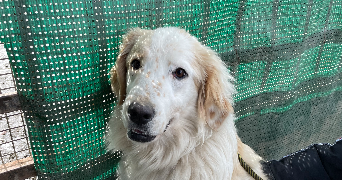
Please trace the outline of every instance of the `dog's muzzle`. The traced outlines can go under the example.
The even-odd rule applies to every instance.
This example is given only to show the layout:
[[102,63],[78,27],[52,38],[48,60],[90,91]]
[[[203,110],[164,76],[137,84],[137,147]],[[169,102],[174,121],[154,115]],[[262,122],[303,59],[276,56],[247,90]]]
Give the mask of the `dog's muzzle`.
[[148,132],[148,129],[147,125],[153,118],[155,114],[154,108],[150,105],[143,105],[137,102],[132,102],[129,106],[127,111],[129,119],[133,122],[133,124],[128,133],[128,136],[131,140],[139,142],[149,142],[155,139],[156,136],[152,135]]

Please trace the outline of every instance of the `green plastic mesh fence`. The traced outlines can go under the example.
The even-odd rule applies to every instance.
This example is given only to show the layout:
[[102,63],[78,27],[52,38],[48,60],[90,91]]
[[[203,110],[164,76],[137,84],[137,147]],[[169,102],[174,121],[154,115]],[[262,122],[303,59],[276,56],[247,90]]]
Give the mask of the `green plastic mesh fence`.
[[0,0],[0,41],[5,44],[28,127],[35,165],[41,179],[104,179],[114,177],[119,154],[106,154],[103,138],[106,124],[115,105],[108,81],[110,67],[114,65],[122,35],[131,27],[137,27],[153,29],[164,26],[178,26],[186,29],[203,43],[217,51],[226,62],[237,80],[236,111],[237,117],[236,124],[242,139],[266,159],[276,159],[314,143],[323,142],[332,142],[342,135],[342,66],[342,0],[234,0],[194,0],[190,1],[158,0],[133,0],[127,1],[105,0],[78,1],[74,0]]

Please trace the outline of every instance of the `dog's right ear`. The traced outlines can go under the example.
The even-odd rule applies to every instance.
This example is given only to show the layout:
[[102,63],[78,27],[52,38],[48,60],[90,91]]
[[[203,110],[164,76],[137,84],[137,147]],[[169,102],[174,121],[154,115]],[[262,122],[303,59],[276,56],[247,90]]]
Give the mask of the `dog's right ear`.
[[139,36],[141,36],[147,30],[143,30],[139,28],[134,28],[129,31],[124,37],[123,35],[122,43],[120,46],[119,54],[117,58],[115,66],[111,69],[110,74],[111,75],[110,79],[111,85],[112,90],[116,96],[117,96],[119,105],[122,105],[125,99],[126,93],[126,76],[127,70],[126,63],[126,59],[129,53],[136,42]]
[[208,126],[215,130],[219,128],[228,115],[234,113],[233,106],[233,100],[232,95],[236,92],[233,84],[234,78],[229,74],[226,66],[214,51],[202,45],[198,45],[196,55],[199,60],[201,68],[205,72],[201,73],[206,75],[200,80],[198,100],[198,111],[201,119],[205,119]]

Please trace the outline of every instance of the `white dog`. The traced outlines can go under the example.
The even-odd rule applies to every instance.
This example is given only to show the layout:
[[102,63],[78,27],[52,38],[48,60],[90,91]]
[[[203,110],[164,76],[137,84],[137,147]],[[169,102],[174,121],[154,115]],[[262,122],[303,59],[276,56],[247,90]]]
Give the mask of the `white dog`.
[[115,108],[113,117],[108,124],[108,132],[106,139],[109,150],[115,151],[119,150],[123,152],[123,158],[120,164],[119,175],[121,179],[144,179],[149,180],[156,179],[160,180],[169,179],[183,180],[181,179],[205,180],[253,179],[240,164],[238,158],[238,152],[245,161],[261,178],[266,179],[260,163],[262,159],[250,148],[241,142],[237,135],[234,123],[234,114],[232,106],[233,102],[232,95],[235,91],[232,83],[234,79],[228,72],[226,67],[215,52],[199,43],[197,39],[185,31],[177,28],[161,28],[154,30],[143,30],[138,28],[130,30],[123,40],[115,66],[111,71],[111,81],[112,89],[118,98],[118,104]]

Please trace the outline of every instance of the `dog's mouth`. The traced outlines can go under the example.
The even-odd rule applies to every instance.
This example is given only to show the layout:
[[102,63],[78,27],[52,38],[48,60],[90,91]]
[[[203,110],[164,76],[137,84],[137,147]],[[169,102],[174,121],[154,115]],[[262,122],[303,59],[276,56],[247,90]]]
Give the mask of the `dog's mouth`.
[[131,140],[144,143],[147,142],[149,142],[155,139],[156,136],[148,134],[146,131],[141,130],[137,128],[135,128],[131,129],[128,133],[128,136]]
[[[144,128],[138,128],[135,127],[130,130],[127,134],[130,139],[134,141],[144,143],[153,141],[156,137],[156,135],[152,135]],[[172,118],[165,127],[164,132],[168,129],[173,119],[174,118]]]

